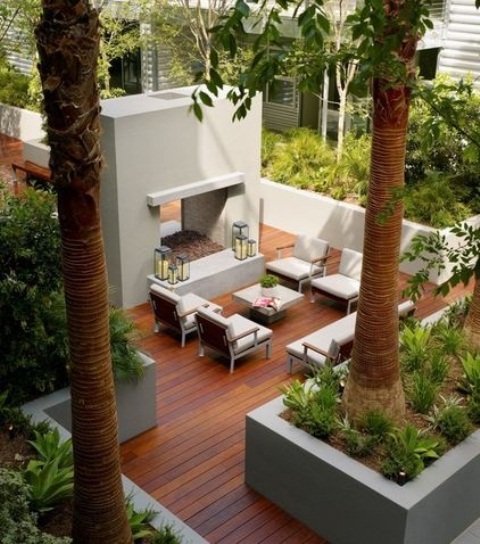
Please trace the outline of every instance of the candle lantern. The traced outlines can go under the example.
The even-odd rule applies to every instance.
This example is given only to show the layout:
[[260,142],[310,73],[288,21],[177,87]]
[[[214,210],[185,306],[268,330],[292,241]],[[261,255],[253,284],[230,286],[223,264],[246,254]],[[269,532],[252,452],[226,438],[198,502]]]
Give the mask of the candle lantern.
[[252,257],[256,255],[257,249],[257,244],[255,240],[251,239],[250,238],[247,242],[247,253],[248,257]]
[[190,279],[190,261],[187,254],[181,254],[176,256],[175,263],[177,268],[178,278],[179,281],[184,281]]
[[245,236],[248,240],[248,236],[249,230],[248,224],[243,221],[237,221],[233,223],[232,228],[232,250],[235,250],[235,246],[237,237],[240,236]]
[[178,281],[178,270],[176,265],[171,263],[168,267],[168,283],[173,285],[177,283]]
[[234,254],[235,258],[240,259],[238,260],[243,260],[247,258],[248,239],[247,237],[242,235],[243,236],[237,236],[235,240]]
[[165,246],[161,246],[155,249],[154,254],[154,274],[157,279],[162,280],[168,280],[168,269],[171,255],[172,251],[169,247]]

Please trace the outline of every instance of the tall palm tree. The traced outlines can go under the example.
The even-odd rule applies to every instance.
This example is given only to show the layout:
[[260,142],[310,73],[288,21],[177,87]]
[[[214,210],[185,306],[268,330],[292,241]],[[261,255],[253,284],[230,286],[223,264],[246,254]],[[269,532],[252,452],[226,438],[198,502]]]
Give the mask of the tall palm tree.
[[414,73],[414,57],[419,36],[414,28],[408,26],[407,16],[399,17],[409,0],[383,0],[385,26],[377,40],[387,41],[393,32],[399,40],[392,59],[393,71],[387,63],[377,67],[372,85],[373,115],[371,162],[371,173],[365,218],[364,253],[360,293],[358,305],[355,338],[349,376],[343,397],[343,406],[351,419],[355,420],[368,410],[380,409],[397,419],[405,414],[404,395],[400,376],[398,335],[399,259],[403,212],[403,204],[400,193],[404,185],[405,151],[410,97],[409,82]]
[[62,245],[62,256],[69,340],[72,408],[72,432],[74,455],[74,493],[73,538],[75,543],[101,543],[120,544],[133,542],[127,518],[121,478],[115,394],[109,346],[108,289],[103,241],[100,220],[99,196],[102,155],[100,147],[99,100],[96,72],[99,42],[98,14],[86,0],[42,0],[42,16],[36,32],[48,136],[51,152],[50,165],[54,184],[58,192],[58,207]]

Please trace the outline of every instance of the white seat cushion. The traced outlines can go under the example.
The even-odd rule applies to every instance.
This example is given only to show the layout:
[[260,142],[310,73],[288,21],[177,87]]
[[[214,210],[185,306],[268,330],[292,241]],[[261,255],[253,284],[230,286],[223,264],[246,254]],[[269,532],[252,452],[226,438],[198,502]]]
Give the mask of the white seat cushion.
[[318,289],[347,300],[354,298],[359,295],[360,281],[355,279],[350,278],[341,274],[332,274],[332,275],[312,280],[312,286]]
[[[291,278],[296,281],[304,280],[310,276],[311,265],[309,262],[301,260],[295,257],[287,257],[270,262],[266,266],[267,270],[274,273]],[[314,265],[312,275],[318,275],[322,273],[323,268]]]
[[233,349],[236,354],[240,353],[251,347],[255,346],[255,338],[257,344],[261,343],[268,339],[273,335],[271,330],[256,323],[238,314],[235,314],[228,318],[229,326],[227,330],[227,337],[231,339],[251,329],[258,329],[256,335],[252,333],[238,340],[233,343]]

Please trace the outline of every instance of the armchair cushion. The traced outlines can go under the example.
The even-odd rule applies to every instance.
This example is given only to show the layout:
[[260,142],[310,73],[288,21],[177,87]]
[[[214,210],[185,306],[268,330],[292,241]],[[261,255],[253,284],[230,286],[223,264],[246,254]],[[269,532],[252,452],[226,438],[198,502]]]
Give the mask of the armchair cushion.
[[312,237],[302,234],[298,234],[293,249],[293,257],[310,262],[315,259],[319,259],[327,254],[329,249],[329,244],[324,240]]
[[354,297],[358,296],[360,284],[358,280],[338,274],[333,274],[333,275],[324,277],[314,281],[315,283],[314,287],[322,288],[320,290],[327,292],[336,297],[348,300]]
[[361,277],[362,266],[363,258],[363,254],[354,250],[347,248],[342,249],[341,257],[339,267],[339,273],[355,280],[360,281]]
[[240,353],[251,347],[268,339],[271,335],[271,330],[256,323],[238,314],[235,314],[229,318],[227,318],[229,323],[227,331],[227,337],[231,340],[235,338],[240,337],[232,342],[232,344],[235,354]]

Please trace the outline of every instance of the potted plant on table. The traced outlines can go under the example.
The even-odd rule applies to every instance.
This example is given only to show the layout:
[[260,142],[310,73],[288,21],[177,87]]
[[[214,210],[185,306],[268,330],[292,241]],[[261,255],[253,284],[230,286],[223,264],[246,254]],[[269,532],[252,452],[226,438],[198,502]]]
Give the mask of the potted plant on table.
[[277,296],[277,291],[276,287],[277,287],[279,283],[279,279],[277,276],[270,274],[264,274],[260,279],[260,283],[262,296],[274,298],[273,297]]

